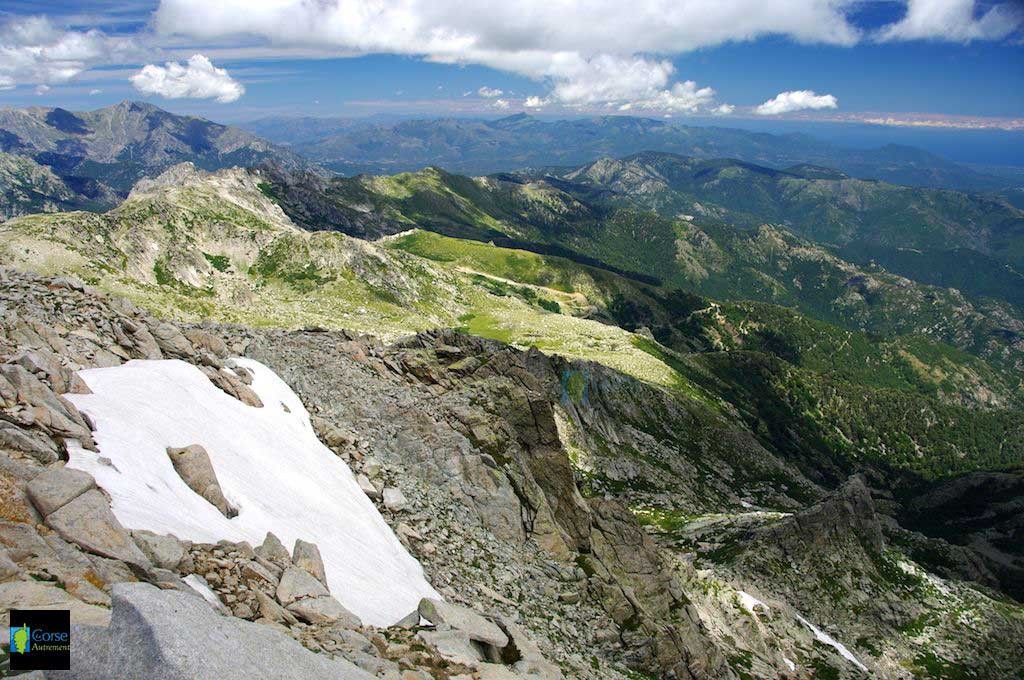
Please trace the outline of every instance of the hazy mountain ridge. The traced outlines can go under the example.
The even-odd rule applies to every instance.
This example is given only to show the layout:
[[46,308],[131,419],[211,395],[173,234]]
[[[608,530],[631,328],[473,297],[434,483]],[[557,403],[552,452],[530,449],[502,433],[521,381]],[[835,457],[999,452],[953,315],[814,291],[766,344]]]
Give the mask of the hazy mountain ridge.
[[243,124],[274,141],[292,143],[294,150],[342,174],[403,172],[435,164],[457,173],[481,174],[552,165],[575,166],[607,156],[617,157],[644,151],[660,151],[707,158],[730,157],[781,169],[803,162],[837,168],[857,177],[881,179],[901,184],[983,190],[1004,188],[1012,181],[988,175],[916,148],[894,145],[871,149],[846,149],[804,134],[774,135],[724,127],[690,126],[678,122],[623,116],[547,121],[523,113],[496,120],[446,118],[411,120],[383,123],[357,120],[305,119],[297,123],[303,134],[296,135],[281,119]]

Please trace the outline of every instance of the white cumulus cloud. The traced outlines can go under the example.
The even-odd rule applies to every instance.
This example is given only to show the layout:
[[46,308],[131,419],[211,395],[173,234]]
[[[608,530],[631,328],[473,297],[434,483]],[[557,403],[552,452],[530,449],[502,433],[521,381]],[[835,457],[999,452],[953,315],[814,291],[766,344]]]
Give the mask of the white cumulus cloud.
[[733,113],[735,109],[735,105],[725,104],[721,104],[710,111],[715,115],[729,115]]
[[499,97],[503,94],[503,90],[494,88],[490,88],[486,86],[482,86],[476,92],[481,96],[487,98],[492,98]]
[[495,108],[501,110],[506,110],[510,108],[510,103],[508,100],[499,98],[494,101],[492,105]]
[[685,113],[695,113],[702,108],[708,107],[714,102],[715,92],[711,87],[698,88],[694,81],[676,83],[670,88],[656,91],[652,93],[648,97],[629,102],[620,106],[620,110],[641,109]]
[[19,18],[0,26],[0,89],[8,89],[19,84],[51,85],[65,83],[73,79],[91,66],[113,63],[129,58],[137,51],[133,39],[108,37],[102,31],[92,30],[84,32],[58,29],[45,16]]
[[818,95],[812,90],[801,90],[797,91],[788,91],[780,93],[775,97],[754,108],[755,113],[761,115],[775,115],[809,109],[835,109],[838,105],[837,98],[830,94]]
[[524,102],[524,106],[527,108],[531,108],[535,109],[542,108],[550,102],[546,98],[542,98],[538,96],[533,95],[528,97]]
[[265,49],[287,51],[301,48],[345,57],[376,52],[409,55],[440,63],[477,64],[521,75],[552,85],[548,99],[563,106],[624,105],[688,112],[714,103],[701,93],[712,89],[675,81],[672,62],[644,55],[670,55],[733,41],[746,41],[769,35],[787,36],[799,42],[850,45],[860,39],[860,31],[847,20],[846,11],[858,0],[790,0],[768,3],[758,0],[647,0],[641,3],[623,3],[616,0],[592,0],[586,4],[587,22],[579,21],[580,3],[543,0],[480,0],[471,4],[455,0],[397,0],[388,3],[360,0],[278,0],[256,3],[246,0],[162,0],[152,22],[159,33],[212,43],[242,36],[263,41]]
[[132,85],[141,93],[175,99],[180,98],[213,99],[222,103],[230,103],[240,98],[245,91],[244,86],[232,78],[225,69],[215,67],[207,57],[201,54],[194,54],[185,65],[177,62],[167,62],[163,67],[151,64],[145,66],[137,73],[130,78]]
[[969,42],[977,40],[997,40],[1007,37],[1024,23],[1024,10],[1020,4],[1008,2],[994,5],[979,15],[975,0],[908,0],[907,12],[902,20],[884,27],[875,36],[880,41],[915,40],[930,40],[960,42]]

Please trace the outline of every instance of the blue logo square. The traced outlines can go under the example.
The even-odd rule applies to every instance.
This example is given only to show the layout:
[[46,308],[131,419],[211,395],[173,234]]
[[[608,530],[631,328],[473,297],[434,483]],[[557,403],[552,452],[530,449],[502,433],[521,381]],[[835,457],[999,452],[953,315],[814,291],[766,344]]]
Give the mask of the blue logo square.
[[23,654],[31,652],[31,628],[24,624],[18,627],[10,626],[10,654]]

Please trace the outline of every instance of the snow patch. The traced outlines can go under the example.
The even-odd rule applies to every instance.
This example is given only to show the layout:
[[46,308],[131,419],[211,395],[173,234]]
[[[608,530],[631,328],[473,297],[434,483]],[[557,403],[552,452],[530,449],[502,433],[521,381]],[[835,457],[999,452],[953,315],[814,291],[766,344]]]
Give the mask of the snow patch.
[[752,614],[755,613],[755,607],[761,607],[766,612],[770,610],[770,608],[757,598],[741,590],[742,591],[737,591],[741,606]]
[[217,610],[222,610],[224,606],[217,594],[211,589],[206,581],[201,576],[194,574],[189,574],[183,578],[183,581],[189,585],[194,590],[206,601]]
[[783,657],[782,659],[788,670],[792,672],[796,670],[796,665],[793,661],[786,657]]
[[868,670],[845,646],[817,627],[798,614],[796,614],[797,619],[811,630],[817,640],[834,648],[841,656],[849,661],[863,671],[867,672]]
[[[117,367],[85,370],[79,373],[93,393],[65,395],[95,422],[99,454],[69,445],[70,466],[90,473],[111,497],[113,514],[129,529],[146,529],[198,542],[247,541],[255,547],[271,530],[289,547],[298,537],[319,545],[332,595],[367,624],[389,626],[415,609],[422,597],[440,597],[425,579],[420,563],[407,552],[358,485],[349,467],[317,439],[305,408],[295,393],[271,370],[254,360],[238,359],[234,363],[253,373],[252,388],[266,407],[251,407],[217,389],[195,366],[178,360],[134,360]],[[165,448],[200,444],[207,450],[226,499],[240,512],[230,520],[187,486],[173,469]],[[100,463],[101,456],[110,459],[113,466]]]

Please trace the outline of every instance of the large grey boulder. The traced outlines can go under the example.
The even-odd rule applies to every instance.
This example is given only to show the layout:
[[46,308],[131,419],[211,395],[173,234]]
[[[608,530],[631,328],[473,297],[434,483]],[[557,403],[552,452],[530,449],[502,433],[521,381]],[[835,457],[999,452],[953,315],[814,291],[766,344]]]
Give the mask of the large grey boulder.
[[169,534],[165,535],[160,535],[148,530],[132,530],[132,536],[138,546],[142,551],[153,563],[156,567],[169,570],[175,570],[186,556],[185,546],[174,536]]
[[213,505],[226,517],[230,518],[235,516],[237,512],[228,502],[224,496],[208,454],[206,450],[200,445],[194,444],[182,448],[168,447],[167,453],[175,470],[185,483],[194,491]]
[[254,549],[255,554],[260,558],[275,565],[281,569],[286,569],[292,565],[291,557],[287,549],[276,535],[268,531],[262,544],[258,546]]
[[439,628],[449,628],[462,632],[470,639],[496,647],[500,649],[508,645],[509,639],[505,632],[497,625],[471,609],[432,598],[423,598],[420,602],[418,609],[420,615],[425,619]]
[[45,470],[30,481],[27,486],[27,493],[33,504],[45,518],[49,515],[84,493],[95,487],[95,482],[92,476],[85,472],[67,467],[59,467]]
[[327,582],[325,573],[325,569],[321,555],[317,546],[310,542],[305,541],[301,539],[297,539],[295,543],[292,555],[292,561],[294,565],[304,569],[326,586]]
[[71,640],[72,644],[70,666],[74,670],[65,671],[45,670],[45,675],[47,679],[57,678],[79,680],[109,680],[103,674],[110,665],[109,660],[110,656],[111,638],[108,632],[108,622],[104,624],[71,624]]
[[140,550],[113,514],[106,499],[98,489],[92,489],[77,497],[46,517],[46,524],[56,531],[65,540],[76,544],[90,552],[148,569],[152,566],[145,554]]
[[293,614],[285,609],[274,599],[259,590],[255,590],[254,593],[258,602],[259,613],[261,617],[275,622],[283,622],[290,625],[294,624],[298,621]]
[[222,339],[203,330],[196,328],[190,328],[183,331],[184,335],[193,346],[194,348],[206,351],[220,359],[224,359],[228,357],[228,350],[226,345]]
[[373,677],[345,660],[334,660],[307,650],[290,637],[271,627],[217,614],[200,599],[174,591],[163,591],[144,583],[124,583],[113,586],[113,618],[108,628],[72,627],[71,671],[47,671],[47,678],[85,680],[119,678],[127,680],[184,680],[188,679],[247,680],[254,678],[274,678],[280,680],[308,680],[312,678],[336,680],[368,680]]
[[286,606],[298,600],[306,598],[326,596],[330,594],[327,588],[307,571],[299,567],[292,566],[285,570],[276,590],[276,596],[279,602]]
[[174,325],[163,321],[150,329],[153,337],[157,345],[165,354],[182,358],[190,358],[196,353],[192,344],[184,334]]
[[475,668],[483,661],[483,656],[464,633],[454,630],[421,630],[416,633],[417,637],[436,649],[438,653],[449,662]]
[[386,487],[383,491],[383,502],[386,508],[393,512],[400,512],[404,510],[408,507],[408,501],[403,492],[396,487]]
[[110,619],[110,610],[96,605],[88,604],[74,597],[65,590],[53,584],[34,581],[12,581],[0,584],[0,610],[4,613],[1,626],[9,626],[9,611],[14,608],[21,609],[69,610],[72,623],[106,625]]
[[359,473],[356,477],[357,483],[362,491],[372,500],[382,500],[382,494],[380,489],[364,474]]
[[529,638],[522,627],[507,619],[500,619],[501,628],[509,635],[511,648],[508,655],[513,658],[518,657],[512,667],[519,675],[546,680],[563,680],[564,676],[558,666],[546,660],[535,642]]
[[261,408],[263,405],[261,400],[254,390],[247,385],[234,373],[230,373],[204,365],[200,370],[207,376],[214,385],[229,395],[250,406]]
[[333,597],[328,595],[301,599],[287,606],[287,610],[300,619],[312,624],[327,623],[336,623],[344,627],[353,628],[358,628],[362,626],[362,622]]

